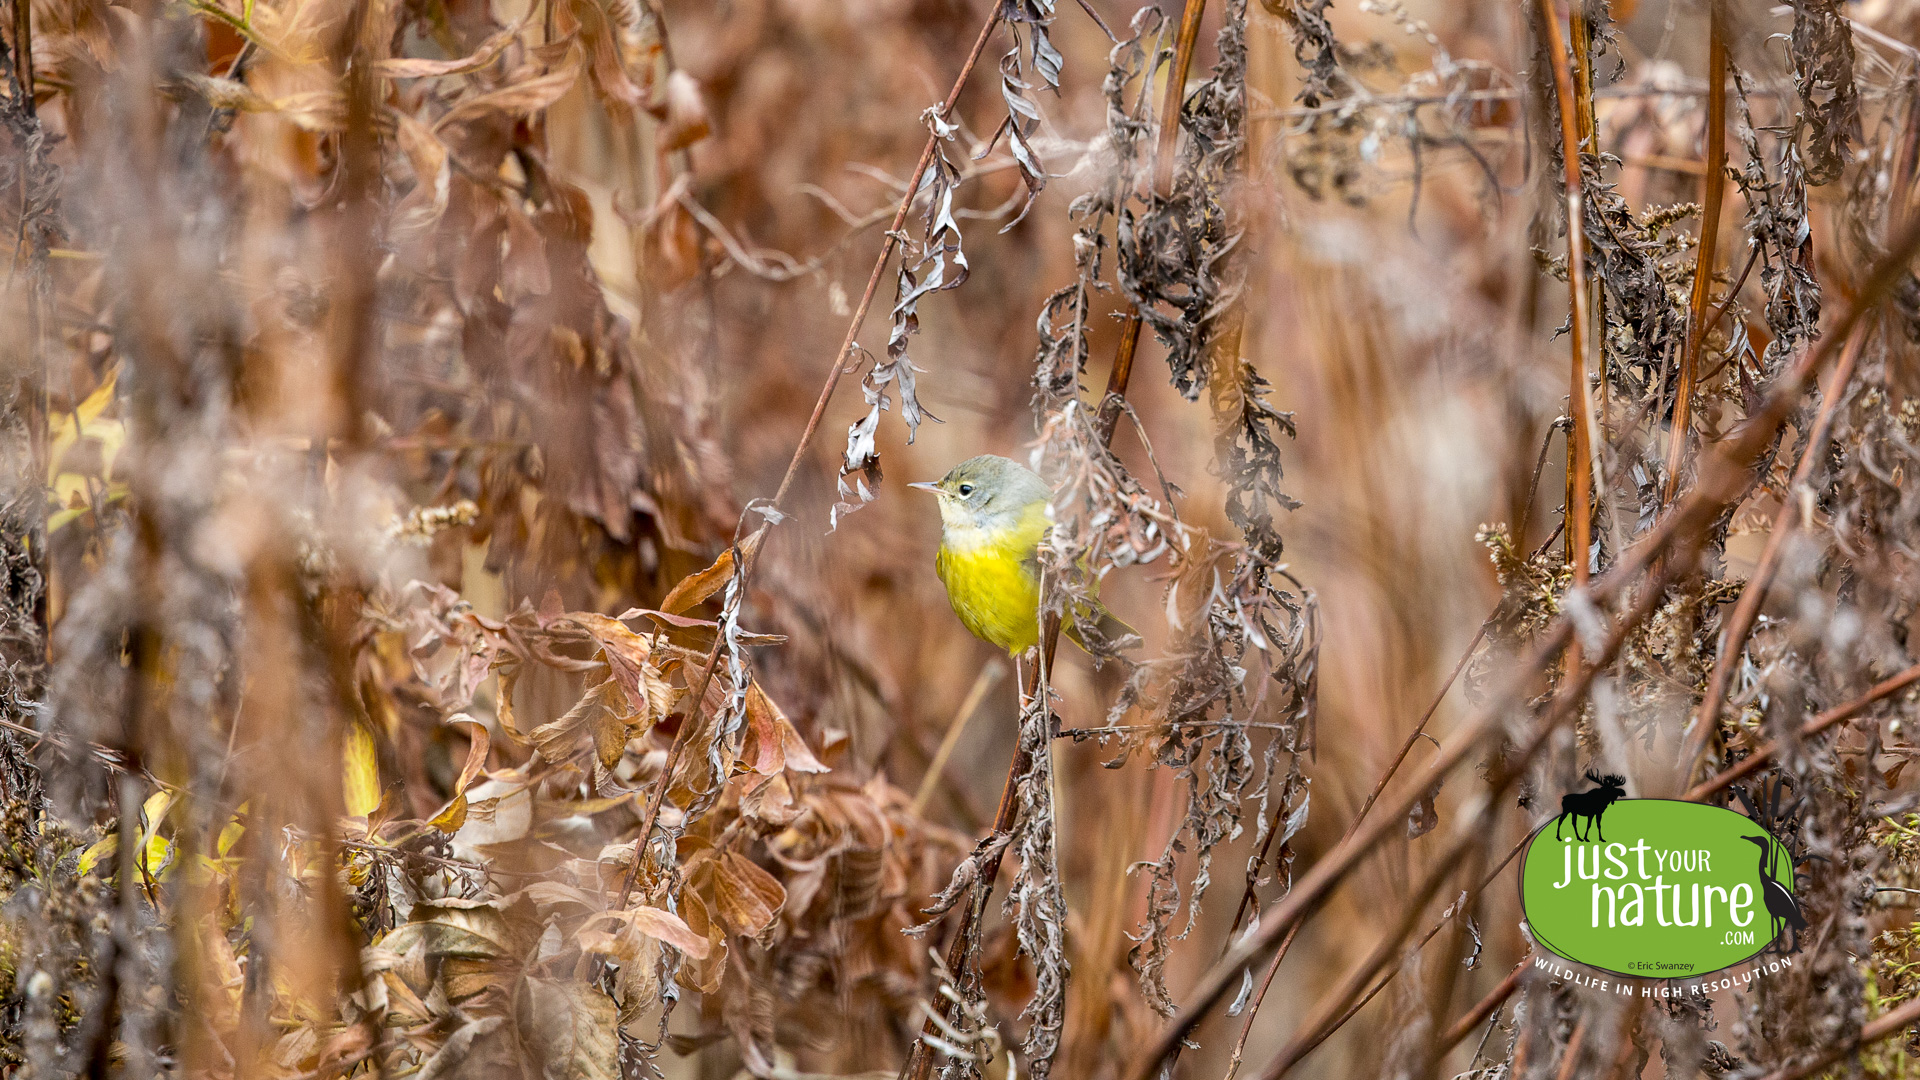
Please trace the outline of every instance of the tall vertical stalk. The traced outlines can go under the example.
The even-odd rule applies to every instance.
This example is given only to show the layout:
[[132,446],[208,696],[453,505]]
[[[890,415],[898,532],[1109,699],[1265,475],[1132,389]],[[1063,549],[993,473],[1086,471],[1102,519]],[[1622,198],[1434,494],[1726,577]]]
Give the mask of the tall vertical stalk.
[[[1173,59],[1167,73],[1159,117],[1161,125],[1154,160],[1154,193],[1164,193],[1171,180],[1185,83],[1192,64],[1206,0],[1186,0]],[[1097,431],[1103,443],[1110,444],[1129,384],[1143,323],[1137,305],[1131,306],[1123,324],[1115,358],[1096,417]],[[983,859],[976,888],[948,949],[948,968],[958,975],[968,967],[977,943],[979,923],[984,914],[1005,848],[1003,843]],[[1039,648],[1042,660],[1034,665],[1021,695],[1022,716],[1035,694],[1044,693],[1045,673],[1051,670],[1061,624],[1060,615],[1051,612],[1043,619]],[[1017,812],[1019,779],[1032,764],[1016,746],[996,812],[992,835],[1003,836],[1012,829]],[[899,1080],[927,1080],[933,1059],[924,1037],[939,1033],[932,1017],[928,1017],[901,1070]]]
[[34,71],[32,55],[31,8],[30,0],[13,0],[12,4],[14,57],[16,73],[23,92],[22,106],[29,118],[37,116],[34,91]]
[[[1206,0],[1188,0],[1183,9],[1173,61],[1168,71],[1159,113],[1160,127],[1154,155],[1153,190],[1156,195],[1165,194],[1172,180],[1185,85],[1196,48]],[[1126,393],[1142,329],[1142,319],[1137,305],[1130,304],[1124,319],[1115,359],[1097,415],[1097,431],[1109,442]]]
[[[1553,0],[1538,0],[1555,87],[1561,130],[1566,206],[1570,308],[1570,335],[1569,413],[1572,423],[1568,451],[1567,555],[1576,588],[1584,588],[1589,576],[1592,518],[1592,419],[1588,401],[1587,334],[1591,319],[1585,260],[1584,214],[1578,117],[1567,49]],[[1579,669],[1578,641],[1569,649],[1568,671]]]
[[1699,240],[1686,335],[1678,376],[1667,455],[1663,502],[1670,502],[1678,490],[1691,424],[1691,401],[1695,390],[1700,348],[1710,324],[1707,315],[1717,250],[1718,227],[1725,187],[1726,69],[1727,64],[1723,19],[1716,5],[1710,8],[1707,111],[1705,137],[1705,170]]
[[[861,298],[850,319],[848,329],[780,483],[768,505],[778,508],[794,481],[846,367],[845,362],[874,299],[884,271],[901,240],[901,230],[937,148],[939,135],[930,135],[899,204]],[[696,724],[699,704],[704,701],[723,651],[724,637],[717,636],[697,681],[693,683],[688,714],[669,750],[661,776],[646,806],[636,844],[635,868],[625,884],[619,909],[626,909],[644,863],[644,853],[659,814],[669,781]],[[942,122],[949,117],[1000,19],[998,3],[984,24],[951,89],[935,115]],[[740,543],[740,573],[743,587],[755,568],[759,548],[772,524],[771,519]]]

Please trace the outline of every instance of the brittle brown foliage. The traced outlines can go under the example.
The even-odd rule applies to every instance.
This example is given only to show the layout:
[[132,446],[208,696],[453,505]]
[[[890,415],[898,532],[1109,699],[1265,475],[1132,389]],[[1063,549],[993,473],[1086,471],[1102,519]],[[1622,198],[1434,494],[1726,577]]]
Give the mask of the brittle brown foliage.
[[[1730,94],[1705,93],[1707,6],[1676,3],[1084,2],[517,0],[14,0],[0,35],[0,358],[0,1075],[31,1077],[978,1077],[1651,1075],[1909,1075],[1920,1022],[1912,697],[1891,678],[1915,665],[1920,199],[1919,24],[1897,4],[1717,6]],[[1732,799],[1803,860],[1804,947],[1785,975],[1704,1000],[1598,997],[1534,968],[1510,882],[1515,847],[1586,770],[1625,776],[1631,794]],[[1025,656],[1016,681],[953,619],[931,570],[937,514],[904,486],[982,451],[1026,459],[1054,485],[1038,619],[1087,645]],[[1570,335],[1568,282],[1589,281],[1591,324]],[[1702,178],[1724,168],[1728,213],[1706,222]],[[1727,161],[1702,160],[1709,123],[1725,125]],[[1583,244],[1567,251],[1569,168]]]

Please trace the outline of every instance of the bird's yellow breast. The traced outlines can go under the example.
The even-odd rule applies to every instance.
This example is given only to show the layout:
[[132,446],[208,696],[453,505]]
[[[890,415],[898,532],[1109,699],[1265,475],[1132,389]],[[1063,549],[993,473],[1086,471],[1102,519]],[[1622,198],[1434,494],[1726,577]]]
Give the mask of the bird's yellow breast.
[[935,565],[956,614],[974,635],[1016,655],[1038,643],[1037,607],[1040,595],[1035,550],[1048,525],[1044,501],[1025,512],[1014,526],[992,529],[948,521]]

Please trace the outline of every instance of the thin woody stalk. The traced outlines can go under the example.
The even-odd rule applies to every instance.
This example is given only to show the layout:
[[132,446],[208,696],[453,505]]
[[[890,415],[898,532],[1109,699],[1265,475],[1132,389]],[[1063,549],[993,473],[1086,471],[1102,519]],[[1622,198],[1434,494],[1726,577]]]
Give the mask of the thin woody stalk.
[[[930,135],[897,209],[860,300],[807,423],[770,505],[776,509],[787,495],[845,369],[845,362],[872,303],[885,270],[900,241],[901,229],[918,192],[921,181],[937,149],[938,135]],[[697,723],[699,708],[714,677],[725,639],[718,635],[689,698],[689,712],[676,735],[646,808],[636,843],[635,866],[624,887],[619,909],[627,907],[644,863],[644,854],[674,770]],[[996,3],[988,16],[962,68],[936,115],[942,122],[949,117],[1000,19],[1000,6]],[[763,540],[771,526],[770,520],[740,544],[739,570],[742,586],[751,578]]]
[[[1594,42],[1594,24],[1586,13],[1586,4],[1570,1],[1569,21],[1579,141],[1583,150],[1597,152],[1593,62]],[[1604,288],[1594,288],[1592,297],[1597,356],[1601,377],[1598,381],[1599,403],[1598,416],[1604,419],[1607,413],[1609,391],[1606,377],[1606,296]],[[1604,490],[1604,476],[1600,487]]]
[[1729,688],[1733,671],[1780,564],[1786,540],[1801,525],[1798,492],[1804,489],[1817,463],[1825,459],[1825,447],[1835,413],[1868,335],[1868,323],[1861,321],[1850,336],[1843,354],[1822,391],[1823,400],[1807,443],[1787,487],[1787,496],[1777,513],[1761,557],[1725,623],[1718,652],[1709,681],[1680,756],[1682,785],[1690,781],[1709,745]]
[[[1410,753],[1414,745],[1424,736],[1428,725],[1486,634],[1488,623],[1484,621],[1420,722],[1404,742],[1399,752],[1377,780],[1374,787],[1348,824],[1340,840],[1344,843],[1357,830]],[[1253,998],[1246,1009],[1241,1031],[1230,1054],[1227,1078],[1231,1080],[1236,1075],[1261,1005],[1298,931],[1297,923],[1283,940],[1270,961]],[[1303,1051],[1302,1056],[1349,1019],[1354,1012],[1373,996],[1370,994]],[[1236,912],[1234,931],[1238,931],[1245,909],[1244,900],[1242,909]],[[1264,848],[1260,860],[1264,862]]]
[[[1173,61],[1168,73],[1159,110],[1160,124],[1154,158],[1154,194],[1165,194],[1172,182],[1184,89],[1196,48],[1206,0],[1190,0],[1184,5]],[[1137,305],[1130,304],[1124,320],[1114,362],[1096,419],[1096,429],[1104,441],[1110,442],[1127,389],[1142,330],[1143,321]]]
[[[1698,482],[1596,581],[1591,591],[1595,604],[1608,604],[1634,585],[1631,604],[1592,665],[1573,669],[1542,714],[1540,725],[1549,732],[1565,721],[1603,665],[1610,662],[1629,632],[1650,617],[1676,575],[1675,567],[1689,564],[1713,519],[1748,493],[1755,482],[1753,466],[1803,398],[1808,385],[1835,356],[1837,341],[1886,299],[1920,247],[1920,222],[1907,222],[1887,245],[1888,251],[1838,317],[1831,332],[1804,348],[1800,359],[1778,377],[1752,420],[1704,456]],[[1322,857],[1262,918],[1260,926],[1199,978],[1186,1006],[1146,1046],[1125,1075],[1131,1080],[1145,1080],[1237,981],[1241,970],[1324,903],[1331,892],[1394,830],[1425,790],[1417,787],[1388,802],[1372,824]],[[1508,710],[1532,694],[1533,674],[1555,663],[1573,641],[1573,625],[1564,614],[1552,622],[1513,669],[1520,674],[1490,696],[1453,735],[1427,773],[1439,782],[1474,753],[1480,742],[1501,727]]]
[[1678,491],[1691,425],[1691,404],[1696,388],[1700,349],[1709,327],[1708,308],[1717,252],[1718,228],[1725,188],[1725,134],[1727,107],[1725,86],[1727,61],[1722,16],[1717,6],[1710,6],[1710,19],[1705,156],[1706,170],[1703,182],[1703,208],[1687,329],[1678,375],[1668,447],[1662,502],[1670,502]]
[[[14,58],[15,70],[23,95],[22,105],[29,119],[37,117],[34,89],[34,70],[32,54],[31,9],[30,0],[12,0]],[[23,175],[21,182],[24,191],[26,183]]]
[[[1155,191],[1160,193],[1171,180],[1172,158],[1177,139],[1184,84],[1192,63],[1206,0],[1188,0],[1184,7],[1175,52],[1168,74],[1160,114],[1161,127],[1155,153]],[[1102,444],[1110,444],[1128,387],[1142,326],[1137,306],[1131,306],[1122,328],[1121,338],[1095,422]],[[970,966],[978,922],[983,918],[1005,848],[1003,844],[983,858],[977,887],[948,950],[948,969],[958,974]],[[1018,780],[1032,764],[1016,747],[996,811],[992,835],[1001,836],[1012,828],[1017,811]],[[1042,670],[1051,670],[1061,624],[1060,615],[1049,612],[1042,623],[1040,645],[1045,664],[1036,664],[1023,690],[1022,713],[1035,695],[1043,692]],[[899,1074],[900,1080],[926,1080],[933,1064],[926,1036],[938,1034],[931,1017],[924,1024]]]
[[[1569,414],[1572,424],[1568,453],[1567,554],[1576,588],[1584,588],[1589,578],[1592,518],[1592,429],[1588,402],[1587,339],[1590,311],[1584,253],[1585,244],[1578,118],[1565,41],[1553,0],[1538,0],[1547,39],[1547,51],[1553,75],[1560,122],[1567,219],[1568,273],[1571,315],[1570,336]],[[1580,663],[1577,643],[1568,650],[1568,671],[1576,670]]]

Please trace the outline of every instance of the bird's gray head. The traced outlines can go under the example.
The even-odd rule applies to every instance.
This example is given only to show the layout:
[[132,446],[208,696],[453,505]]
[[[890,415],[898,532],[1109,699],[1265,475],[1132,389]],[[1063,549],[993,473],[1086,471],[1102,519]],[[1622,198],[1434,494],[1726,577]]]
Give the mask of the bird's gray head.
[[909,486],[934,492],[939,498],[944,524],[950,529],[990,529],[1013,524],[1036,503],[1043,503],[1051,496],[1050,488],[1039,475],[1007,458],[995,455],[980,455],[959,463],[941,481],[915,483]]

